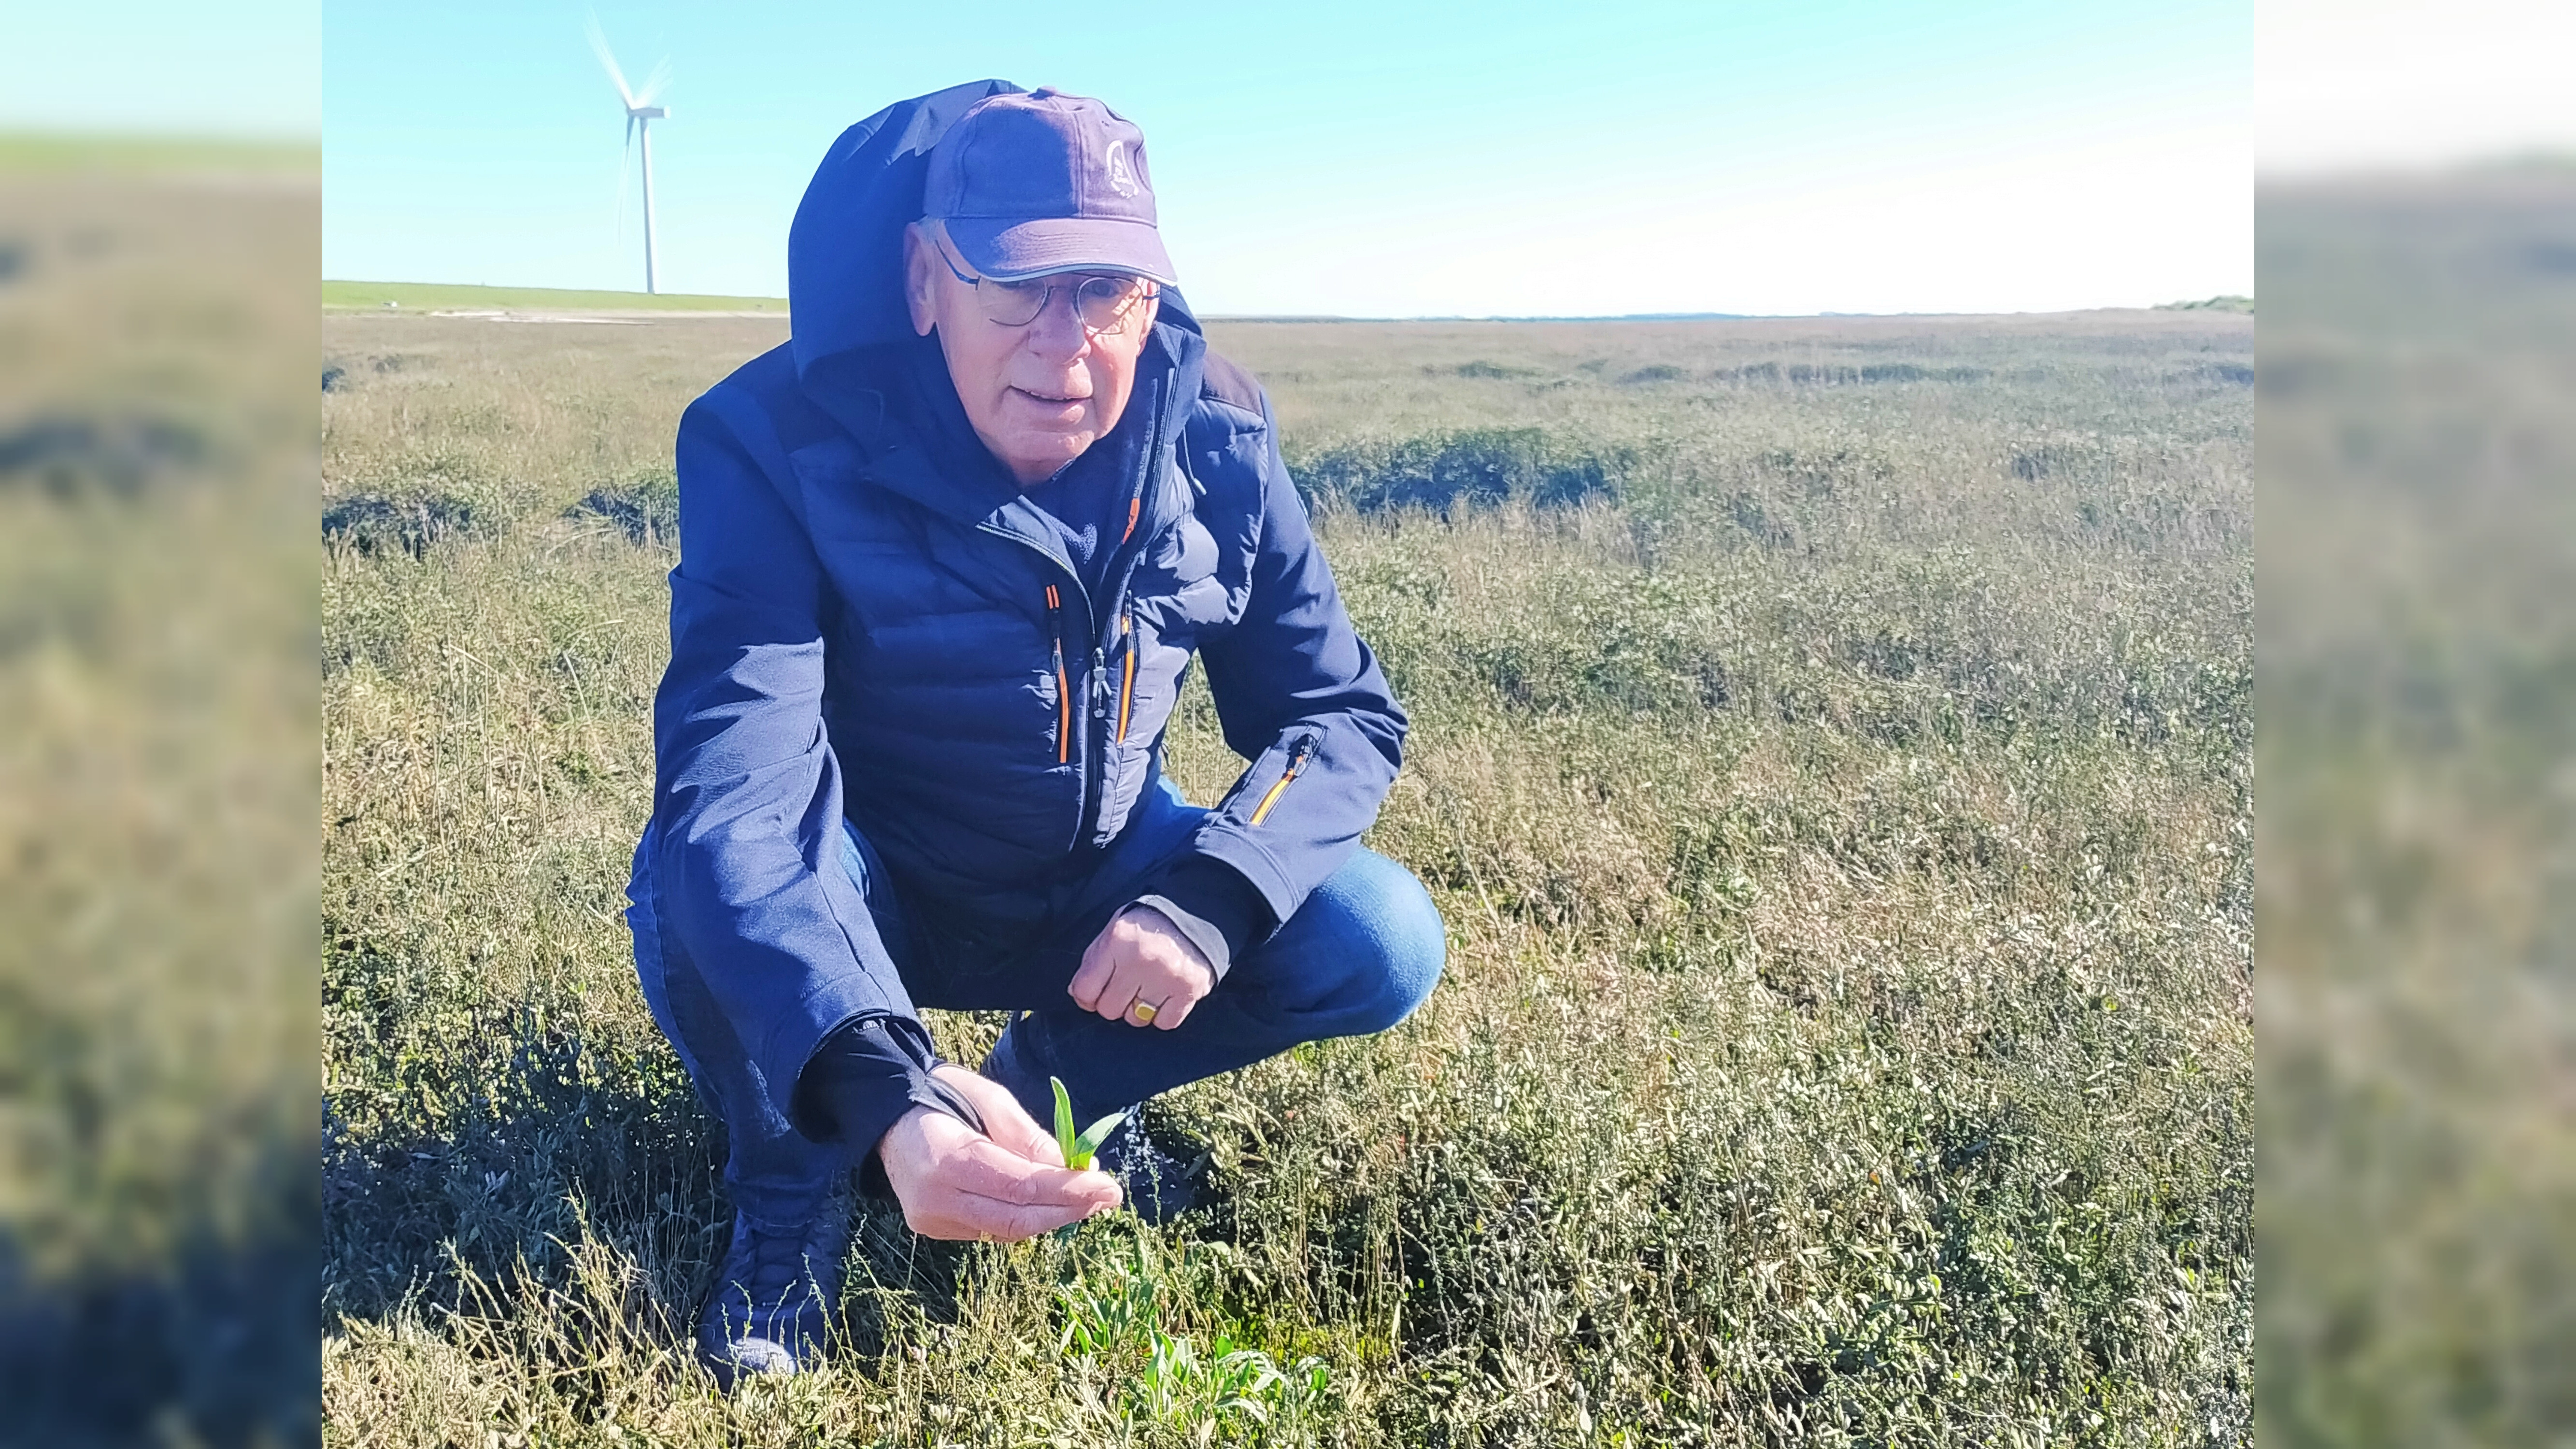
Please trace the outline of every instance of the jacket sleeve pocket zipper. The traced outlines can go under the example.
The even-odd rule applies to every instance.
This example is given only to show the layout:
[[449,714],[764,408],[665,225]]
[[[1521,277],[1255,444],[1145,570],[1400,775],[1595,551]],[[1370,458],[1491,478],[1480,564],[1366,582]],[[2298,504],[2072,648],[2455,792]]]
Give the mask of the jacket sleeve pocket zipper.
[[1286,769],[1280,778],[1269,789],[1256,806],[1249,819],[1249,825],[1259,826],[1292,780],[1300,774],[1312,755],[1316,738],[1310,734],[1302,738],[1292,753]]
[[1058,691],[1059,720],[1058,735],[1058,763],[1066,763],[1069,759],[1070,721],[1070,694],[1063,658],[1059,592],[1057,586],[1050,584],[1045,587],[1053,645],[1053,665]]

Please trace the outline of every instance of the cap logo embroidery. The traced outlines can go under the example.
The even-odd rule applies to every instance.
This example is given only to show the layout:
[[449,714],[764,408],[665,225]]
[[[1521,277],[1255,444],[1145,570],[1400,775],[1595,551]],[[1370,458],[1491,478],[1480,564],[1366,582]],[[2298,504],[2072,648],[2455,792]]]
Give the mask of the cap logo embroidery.
[[1124,140],[1111,142],[1106,153],[1106,169],[1110,186],[1121,198],[1133,198],[1141,190],[1126,158]]

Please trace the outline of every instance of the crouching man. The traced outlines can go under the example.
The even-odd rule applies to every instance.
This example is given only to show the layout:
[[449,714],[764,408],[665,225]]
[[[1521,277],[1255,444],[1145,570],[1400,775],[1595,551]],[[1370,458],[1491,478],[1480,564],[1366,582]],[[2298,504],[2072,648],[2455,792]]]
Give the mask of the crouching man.
[[[791,341],[745,365],[686,409],[677,438],[683,550],[670,578],[672,659],[655,701],[656,797],[629,888],[639,976],[656,1019],[727,1131],[734,1234],[698,1319],[698,1351],[720,1376],[795,1370],[836,1314],[849,1208],[835,1188],[854,1164],[898,1198],[912,1228],[931,1237],[1015,1241],[1126,1203],[1156,1219],[1187,1207],[1197,1187],[1128,1117],[1088,1171],[1068,1171],[1053,1141],[1051,1076],[1065,1082],[1081,1123],[1314,1039],[1386,1030],[1428,996],[1444,962],[1443,923],[1413,875],[1357,844],[1397,773],[1407,720],[1346,614],[1282,462],[1263,390],[1208,349],[1161,242],[1142,133],[1098,101],[985,81],[895,105],[841,136],[808,189],[790,234]],[[1162,773],[1162,738],[1192,657],[1202,660],[1227,742],[1252,763],[1214,809],[1191,807]],[[937,1059],[920,1007],[1016,1013],[979,1072]]]

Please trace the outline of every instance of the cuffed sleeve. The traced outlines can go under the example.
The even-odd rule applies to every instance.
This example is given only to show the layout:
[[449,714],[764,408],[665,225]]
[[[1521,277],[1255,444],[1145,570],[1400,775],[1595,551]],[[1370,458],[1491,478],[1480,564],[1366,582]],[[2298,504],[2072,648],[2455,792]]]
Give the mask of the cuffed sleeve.
[[1235,958],[1270,934],[1277,924],[1262,893],[1237,870],[1213,858],[1192,853],[1164,872],[1136,902],[1158,911],[1208,959],[1218,980],[1223,979]]
[[817,1141],[843,1141],[862,1155],[863,1187],[882,1196],[886,1182],[876,1148],[890,1128],[917,1106],[952,1114],[980,1133],[987,1129],[971,1102],[934,1074],[940,1063],[927,1034],[916,1020],[876,1015],[844,1023],[826,1036],[798,1080],[790,1112],[798,1132]]
[[914,1106],[927,1106],[956,1116],[980,1132],[984,1130],[981,1118],[970,1102],[933,1074],[942,1063],[931,1046],[927,1033],[915,1020],[880,1016],[853,1020],[827,1035],[799,1079],[791,1111],[797,1130],[818,1141],[842,1141],[870,1151],[886,1131]]

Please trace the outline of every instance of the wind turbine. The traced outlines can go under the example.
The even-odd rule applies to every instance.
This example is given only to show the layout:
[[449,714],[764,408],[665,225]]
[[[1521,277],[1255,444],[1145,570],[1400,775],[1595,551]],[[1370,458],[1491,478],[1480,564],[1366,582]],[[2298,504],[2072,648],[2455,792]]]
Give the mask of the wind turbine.
[[[593,15],[587,27],[591,46],[618,91],[626,113],[626,148],[636,149],[640,138],[646,294],[656,293],[655,240],[650,141],[650,122],[668,117],[667,108],[654,102],[668,76],[668,60],[659,63],[639,91],[630,88]],[[622,155],[620,167],[620,192],[622,197],[624,162]]]

